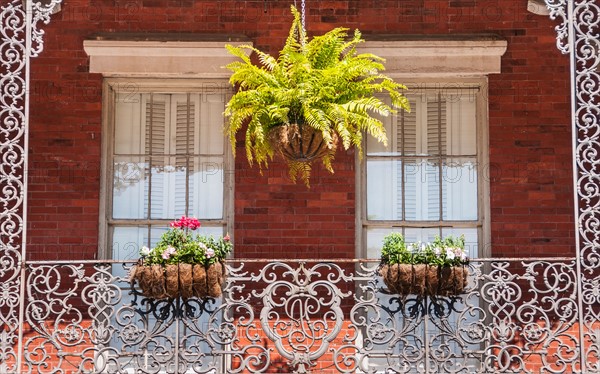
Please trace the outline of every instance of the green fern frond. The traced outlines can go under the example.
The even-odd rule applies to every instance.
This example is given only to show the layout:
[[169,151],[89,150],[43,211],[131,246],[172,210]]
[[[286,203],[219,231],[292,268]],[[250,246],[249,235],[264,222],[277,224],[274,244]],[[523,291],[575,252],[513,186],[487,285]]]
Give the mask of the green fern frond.
[[292,161],[288,160],[289,176],[291,181],[295,183],[298,177],[304,182],[307,188],[310,188],[310,176],[312,168],[310,162],[300,161]]
[[[225,47],[231,54],[242,59],[245,63],[250,63],[250,60],[249,55],[244,52],[244,49],[248,49],[253,50],[254,48],[250,45],[244,45],[234,46],[227,44],[226,43]],[[237,62],[235,62],[231,64],[235,64]]]
[[[407,88],[383,74],[385,60],[373,54],[357,52],[357,44],[364,42],[358,30],[348,39],[348,28],[339,27],[309,40],[302,26],[300,12],[292,6],[293,21],[285,44],[277,58],[248,45],[226,47],[229,52],[240,59],[225,66],[232,72],[229,80],[231,84],[240,87],[227,104],[224,113],[228,118],[227,132],[234,152],[236,133],[245,129],[245,142],[246,156],[251,164],[256,163],[259,168],[267,167],[275,152],[272,142],[276,137],[268,135],[275,129],[285,124],[302,123],[320,132],[327,151],[319,153],[324,167],[331,172],[335,151],[334,144],[340,141],[345,150],[354,145],[362,156],[363,132],[387,145],[386,129],[379,118],[395,113],[396,109],[409,110],[409,102],[401,92]],[[291,179],[301,178],[308,186],[311,170],[311,162],[288,160]],[[252,64],[248,52],[256,53],[260,66]],[[389,106],[375,94],[387,94],[391,100]]]

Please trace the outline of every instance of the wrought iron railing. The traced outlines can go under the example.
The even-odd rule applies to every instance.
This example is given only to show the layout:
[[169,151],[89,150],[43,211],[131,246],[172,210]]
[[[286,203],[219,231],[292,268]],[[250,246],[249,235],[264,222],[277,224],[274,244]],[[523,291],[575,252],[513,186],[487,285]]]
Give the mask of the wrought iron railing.
[[[546,259],[493,259],[472,261],[469,267],[469,281],[465,293],[455,297],[421,297],[389,294],[378,273],[379,262],[366,260],[289,261],[229,260],[224,296],[220,299],[146,299],[129,283],[128,272],[133,263],[116,262],[30,262],[24,265],[24,287],[20,290],[2,289],[3,306],[21,304],[17,330],[9,327],[17,321],[2,320],[4,327],[0,332],[0,373],[303,373],[561,373],[594,372],[598,367],[597,341],[583,342],[581,336],[598,336],[599,321],[578,321],[578,308],[597,308],[578,299],[576,283],[576,261],[572,258]],[[582,353],[587,355],[587,368],[580,367]]]

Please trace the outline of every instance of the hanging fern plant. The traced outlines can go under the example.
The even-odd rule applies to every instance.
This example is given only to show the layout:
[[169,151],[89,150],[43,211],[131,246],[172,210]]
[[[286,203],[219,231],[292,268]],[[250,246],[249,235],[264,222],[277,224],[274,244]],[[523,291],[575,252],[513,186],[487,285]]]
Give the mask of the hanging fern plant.
[[[249,45],[235,46],[227,45],[228,52],[242,59],[226,66],[232,73],[229,83],[240,88],[226,105],[225,114],[229,119],[227,130],[234,152],[236,134],[246,126],[245,147],[248,160],[251,165],[255,162],[261,167],[266,167],[277,151],[287,160],[291,179],[295,181],[298,175],[308,186],[312,162],[320,159],[327,170],[333,173],[332,162],[339,142],[346,150],[354,145],[362,156],[362,137],[365,132],[387,146],[387,139],[384,126],[379,118],[395,113],[397,109],[409,110],[408,100],[401,92],[405,87],[380,72],[384,70],[383,59],[375,55],[366,53],[359,54],[355,47],[364,40],[357,29],[349,40],[346,28],[336,28],[321,36],[316,36],[309,40],[302,25],[300,13],[292,6],[293,22],[285,45],[276,58]],[[390,106],[377,97],[377,93],[386,93],[391,99]],[[261,67],[252,63],[247,52],[254,52],[258,57]]]

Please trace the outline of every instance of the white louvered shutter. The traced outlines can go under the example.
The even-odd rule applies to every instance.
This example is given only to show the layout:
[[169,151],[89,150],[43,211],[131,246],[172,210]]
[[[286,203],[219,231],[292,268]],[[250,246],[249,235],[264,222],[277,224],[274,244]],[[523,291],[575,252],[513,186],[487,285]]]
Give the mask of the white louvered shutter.
[[447,124],[446,101],[442,96],[432,95],[427,97],[427,117],[426,124],[427,146],[427,154],[432,157],[427,164],[425,169],[426,173],[427,195],[426,199],[427,211],[426,218],[433,220],[441,219],[440,212],[441,196],[441,171],[440,158],[446,154],[447,142]]
[[[160,95],[156,94],[152,95],[147,94],[143,96],[144,117],[145,151],[150,161],[150,181],[145,190],[145,196],[146,204],[144,213],[145,217],[152,218],[162,218],[166,215],[165,198],[168,193],[167,181],[165,175],[170,166],[168,154],[168,140],[169,130],[168,121],[170,108],[169,105],[170,100],[168,95]],[[150,212],[147,211],[149,205],[150,207]]]
[[198,143],[197,138],[194,136],[197,118],[198,94],[191,95],[173,95],[172,99],[174,111],[173,116],[175,135],[175,140],[174,144],[176,157],[174,159],[176,165],[176,169],[174,177],[174,194],[173,198],[174,210],[174,216],[188,215],[188,203],[193,206],[193,194],[188,193],[193,187],[193,183],[187,177],[193,173],[194,158],[193,155]]
[[[410,113],[404,112],[401,118],[401,122],[397,128],[399,133],[398,136],[403,141],[399,144],[401,153],[406,156],[413,156],[418,154],[418,126],[419,110],[421,106],[420,98],[409,98],[411,109]],[[404,199],[405,215],[404,219],[415,219],[417,212],[417,175],[419,166],[416,159],[404,157],[401,167],[404,169],[404,181],[402,181],[402,174],[399,175],[398,191],[398,195],[402,197],[402,188],[404,188]]]

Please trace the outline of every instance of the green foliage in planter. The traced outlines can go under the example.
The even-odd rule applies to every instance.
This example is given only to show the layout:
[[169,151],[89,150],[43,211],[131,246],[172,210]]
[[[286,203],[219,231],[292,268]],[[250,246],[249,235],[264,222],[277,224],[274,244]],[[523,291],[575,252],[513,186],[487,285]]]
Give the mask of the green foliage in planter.
[[457,237],[450,235],[443,239],[438,235],[432,243],[405,243],[404,237],[399,233],[390,233],[384,239],[383,244],[381,261],[385,264],[423,264],[445,266],[460,266],[468,263],[468,260],[465,249],[465,240],[464,236]]
[[[301,23],[301,18],[296,8],[292,6],[294,18],[286,43],[277,58],[248,45],[238,47],[227,45],[228,51],[242,60],[231,63],[226,66],[232,72],[230,83],[240,89],[226,105],[225,114],[229,119],[227,130],[235,153],[235,134],[247,125],[245,140],[246,155],[250,163],[256,162],[260,167],[267,166],[275,151],[269,141],[269,133],[277,126],[302,122],[320,132],[326,146],[335,152],[335,138],[339,137],[344,149],[355,146],[362,156],[361,144],[364,131],[387,146],[385,130],[379,116],[385,116],[395,112],[395,108],[409,110],[408,100],[400,91],[407,88],[381,73],[384,69],[383,58],[367,53],[359,54],[355,49],[363,40],[358,30],[348,39],[347,28],[336,28],[321,36],[316,36],[309,40]],[[299,174],[306,183],[310,175],[310,162],[292,161],[288,162],[292,179]],[[323,164],[332,173],[333,151],[321,157]],[[255,52],[262,66],[253,65],[246,51]],[[377,93],[386,93],[391,99],[391,107],[377,97]]]
[[169,230],[164,233],[157,244],[154,248],[150,248],[143,246],[140,251],[141,256],[145,265],[160,265],[189,264],[194,265],[198,264],[207,266],[224,260],[233,248],[229,235],[221,238],[217,238],[191,233],[195,230],[200,227],[200,223],[197,219],[183,216],[181,219],[171,222]]

